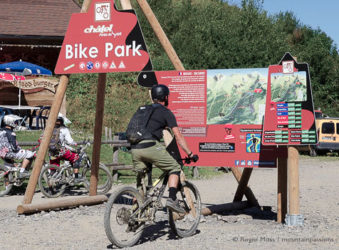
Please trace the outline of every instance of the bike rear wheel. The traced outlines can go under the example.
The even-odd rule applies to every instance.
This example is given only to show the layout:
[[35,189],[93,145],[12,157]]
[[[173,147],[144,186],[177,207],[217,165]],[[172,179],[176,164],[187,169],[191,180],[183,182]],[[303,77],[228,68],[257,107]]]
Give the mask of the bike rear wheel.
[[41,191],[46,197],[53,198],[58,197],[64,193],[66,188],[66,180],[65,171],[61,173],[59,167],[54,165],[48,165],[44,166],[40,174],[38,182],[39,187]]
[[[99,163],[98,181],[97,186],[97,193],[100,194],[104,194],[108,192],[111,188],[113,183],[113,179],[109,169],[102,163]],[[84,185],[87,190],[89,190],[90,186],[91,169],[91,166],[87,166],[83,168],[82,176],[85,177]]]
[[[189,182],[185,181],[185,182],[179,191],[177,195],[177,199],[179,200],[179,205],[186,210],[186,214],[179,214],[170,210],[169,211],[169,223],[172,230],[180,237],[187,237],[191,236],[195,233],[197,228],[200,221],[201,205],[201,200],[199,192],[195,185]],[[184,190],[184,186],[186,190],[186,194]]]
[[131,216],[142,204],[143,200],[138,190],[132,187],[123,187],[123,188],[112,194],[109,199],[107,203],[104,217],[104,221],[105,231],[107,236],[111,243],[121,248],[126,247],[132,246],[137,243],[140,238],[144,228],[144,223],[131,220]]
[[13,184],[9,184],[9,180],[14,178],[13,177],[12,172],[8,172],[6,175],[7,169],[5,166],[1,165],[0,166],[0,197],[4,196],[10,193],[11,190],[13,186]]

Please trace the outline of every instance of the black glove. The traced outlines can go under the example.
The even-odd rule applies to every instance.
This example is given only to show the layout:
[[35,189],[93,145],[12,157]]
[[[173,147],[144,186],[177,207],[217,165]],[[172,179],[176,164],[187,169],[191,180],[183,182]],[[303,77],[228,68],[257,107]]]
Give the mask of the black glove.
[[194,155],[190,157],[193,162],[197,162],[199,160],[199,156],[195,154],[196,155]]

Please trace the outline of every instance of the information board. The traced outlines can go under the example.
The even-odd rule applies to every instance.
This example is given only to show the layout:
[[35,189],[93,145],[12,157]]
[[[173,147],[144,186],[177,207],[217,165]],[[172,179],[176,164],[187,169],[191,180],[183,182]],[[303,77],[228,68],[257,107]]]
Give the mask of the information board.
[[258,69],[227,69],[207,70],[171,71],[141,72],[138,78],[138,83],[142,86],[151,87],[155,84],[163,84],[169,87],[170,92],[168,108],[173,112],[177,119],[178,125],[191,150],[199,155],[199,166],[253,167],[275,167],[278,153],[287,156],[285,151],[278,151],[277,147],[262,146],[262,124],[265,107],[267,88],[267,79],[268,69],[260,68]]
[[272,65],[269,67],[267,93],[263,137],[263,145],[294,145],[317,144],[317,138],[313,103],[308,65],[306,64],[298,64],[288,52],[283,58],[279,65]]
[[93,0],[87,13],[78,13],[72,14],[55,69],[55,74],[93,73],[120,72],[148,70],[152,69],[151,63],[138,21],[134,10],[117,10],[113,0]]

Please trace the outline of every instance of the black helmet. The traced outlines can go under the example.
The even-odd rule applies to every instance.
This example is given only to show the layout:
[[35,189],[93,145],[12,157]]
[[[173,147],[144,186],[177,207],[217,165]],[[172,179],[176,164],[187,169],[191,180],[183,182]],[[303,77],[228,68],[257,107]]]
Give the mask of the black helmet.
[[166,101],[168,99],[169,93],[169,88],[167,86],[160,84],[152,87],[151,92],[152,100],[159,101]]

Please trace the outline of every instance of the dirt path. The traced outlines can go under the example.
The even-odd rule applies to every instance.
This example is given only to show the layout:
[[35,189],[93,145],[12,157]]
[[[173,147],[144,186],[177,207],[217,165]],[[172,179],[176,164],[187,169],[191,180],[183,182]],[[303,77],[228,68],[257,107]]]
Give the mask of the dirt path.
[[[261,206],[272,207],[264,212],[254,208],[222,215],[213,215],[202,218],[198,233],[190,238],[178,239],[169,230],[165,214],[159,216],[158,223],[148,228],[145,232],[140,243],[132,249],[227,249],[233,248],[268,249],[276,248],[281,249],[339,249],[339,199],[338,195],[339,185],[339,160],[332,157],[311,158],[307,157],[300,157],[300,213],[305,216],[304,227],[289,227],[275,223],[276,211],[276,182],[277,176],[276,169],[255,169],[249,183]],[[44,212],[28,216],[18,216],[15,211],[17,206],[23,199],[23,195],[15,195],[0,198],[0,249],[104,249],[112,247],[104,232],[103,219],[106,204],[60,211]],[[209,180],[193,180],[200,192],[204,206],[231,202],[237,185],[232,173],[228,173]],[[37,192],[32,203],[40,202],[47,200]],[[114,185],[112,192],[121,186]]]

